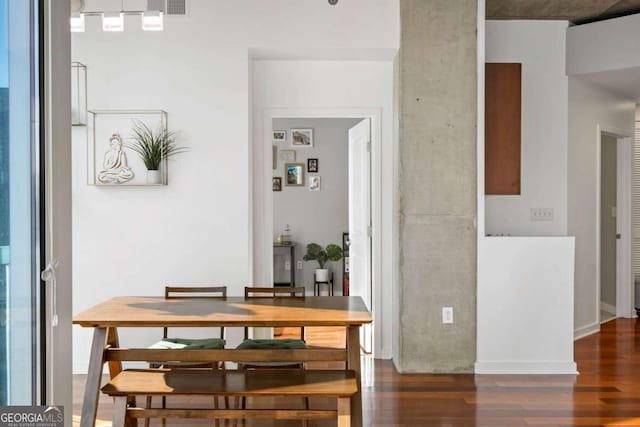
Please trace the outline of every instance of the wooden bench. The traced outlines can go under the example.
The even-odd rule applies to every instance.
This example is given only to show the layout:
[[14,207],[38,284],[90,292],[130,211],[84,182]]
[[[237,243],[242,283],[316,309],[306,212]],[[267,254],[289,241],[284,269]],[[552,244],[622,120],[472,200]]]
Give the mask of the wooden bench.
[[[337,370],[263,370],[231,371],[144,369],[123,370],[103,387],[102,392],[116,399],[112,427],[124,427],[130,419],[145,418],[202,418],[225,419],[337,419],[337,427],[349,427],[351,423],[351,398],[358,390],[355,373],[351,371]],[[337,399],[337,410],[287,410],[265,409],[205,409],[171,408],[166,409],[127,407],[128,398],[142,395],[147,396],[151,395],[164,396],[174,395],[193,396],[263,397],[268,396],[299,397],[328,397]]]

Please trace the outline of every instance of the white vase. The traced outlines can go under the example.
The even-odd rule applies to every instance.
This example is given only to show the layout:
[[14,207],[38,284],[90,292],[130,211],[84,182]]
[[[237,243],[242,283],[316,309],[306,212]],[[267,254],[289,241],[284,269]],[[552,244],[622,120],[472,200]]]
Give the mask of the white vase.
[[328,282],[329,273],[329,269],[316,269],[315,272],[315,281],[318,282]]
[[161,184],[162,180],[161,172],[158,170],[147,170],[147,176],[146,174],[147,184]]

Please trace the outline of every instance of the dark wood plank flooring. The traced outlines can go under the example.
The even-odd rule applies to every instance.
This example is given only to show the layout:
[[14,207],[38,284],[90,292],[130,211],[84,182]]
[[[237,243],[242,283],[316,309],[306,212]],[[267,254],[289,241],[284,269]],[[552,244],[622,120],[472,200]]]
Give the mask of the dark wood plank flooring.
[[[364,425],[382,427],[431,426],[452,427],[491,426],[640,426],[640,323],[631,319],[616,319],[602,325],[602,332],[577,341],[574,347],[580,375],[536,375],[420,375],[396,373],[390,361],[375,361],[365,358],[364,363],[369,375],[363,386]],[[261,399],[250,403],[254,407],[297,407],[301,404],[296,400],[288,402],[283,400]],[[74,416],[79,414],[85,376],[74,377]],[[110,426],[112,402],[102,396],[99,411],[100,425]],[[247,426],[300,426],[299,422],[254,422],[247,422]],[[214,425],[211,421],[170,421],[167,425]],[[331,402],[318,399],[311,402],[312,407],[328,407]],[[177,403],[189,403],[204,407],[210,406],[211,399]],[[311,426],[332,426],[330,422],[310,423]],[[330,340],[325,335],[323,344]]]

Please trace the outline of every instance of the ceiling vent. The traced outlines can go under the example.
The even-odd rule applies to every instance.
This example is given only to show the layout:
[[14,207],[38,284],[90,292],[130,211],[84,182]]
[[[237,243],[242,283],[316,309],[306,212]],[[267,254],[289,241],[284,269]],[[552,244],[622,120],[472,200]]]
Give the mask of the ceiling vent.
[[162,11],[166,15],[173,15],[182,16],[187,15],[187,0],[147,0],[147,10],[158,10]]

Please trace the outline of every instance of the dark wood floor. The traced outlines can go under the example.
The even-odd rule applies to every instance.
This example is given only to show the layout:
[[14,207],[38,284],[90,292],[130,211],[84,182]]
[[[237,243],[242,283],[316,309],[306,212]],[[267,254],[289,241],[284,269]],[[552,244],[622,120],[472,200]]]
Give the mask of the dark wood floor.
[[[602,332],[575,342],[575,353],[580,376],[454,375],[401,375],[396,373],[390,361],[374,361],[365,358],[364,364],[370,376],[363,386],[363,400],[365,425],[383,427],[426,426],[459,427],[488,426],[640,426],[640,323],[630,319],[619,319],[602,324]],[[74,414],[79,414],[84,378],[78,375],[74,383]],[[111,401],[102,398],[98,417],[106,421],[100,425],[110,425]],[[299,402],[263,401],[252,403],[257,406],[286,405],[295,406]],[[300,422],[254,423],[250,426],[299,426]],[[329,402],[319,400],[310,402],[312,406],[325,407]],[[204,424],[214,425],[210,422],[169,423],[169,425]],[[329,426],[333,423],[310,423],[311,426]]]

